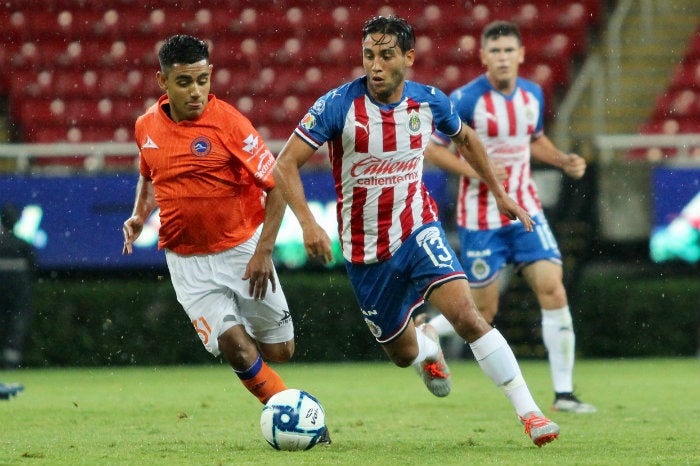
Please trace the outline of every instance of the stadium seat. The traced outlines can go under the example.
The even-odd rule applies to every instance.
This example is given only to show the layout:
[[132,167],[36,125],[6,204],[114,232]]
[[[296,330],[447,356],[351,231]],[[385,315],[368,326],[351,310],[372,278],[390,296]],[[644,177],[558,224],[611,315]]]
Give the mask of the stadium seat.
[[94,96],[99,94],[99,85],[97,72],[94,70],[88,70],[84,71],[78,70],[62,70],[54,72],[52,82],[52,91],[57,95],[68,97],[77,97]]
[[260,62],[260,52],[258,42],[254,37],[250,36],[243,37],[231,35],[218,38],[211,48],[210,53],[210,57],[211,63],[215,66],[225,67],[251,71],[257,70],[262,66]]
[[322,64],[325,68],[331,68],[337,66],[346,67],[348,62],[354,59],[354,63],[359,63],[361,59],[361,44],[357,41],[352,41],[346,38],[338,36],[334,36],[329,39],[320,37],[316,39],[308,38],[306,46],[313,50],[314,55],[308,57],[308,64],[317,66]]
[[670,91],[673,91],[687,88],[700,90],[700,53],[698,56],[694,58],[688,57],[675,68],[669,88]]
[[[669,135],[689,133],[700,134],[700,27],[691,37],[686,47],[685,53],[681,61],[675,68],[668,86],[657,98],[652,112],[648,120],[641,125],[639,131],[643,134],[660,134]],[[644,151],[640,150],[629,151],[629,158],[656,161],[662,159],[676,156],[678,151],[671,148],[660,148],[656,147]],[[692,148],[692,154],[700,154],[700,148]]]
[[[213,68],[212,93],[236,105],[240,102],[256,123],[267,126],[270,133],[286,138],[310,104],[327,91],[362,74],[360,42],[356,38],[367,17],[395,13],[405,17],[415,26],[419,56],[410,76],[437,85],[447,92],[483,71],[478,54],[481,27],[495,19],[517,19],[526,37],[527,60],[521,72],[541,84],[549,101],[556,89],[569,84],[569,65],[581,48],[587,48],[585,31],[601,19],[602,0],[572,0],[556,3],[546,0],[485,0],[481,2],[407,2],[391,5],[362,0],[341,5],[332,0],[318,0],[310,4],[285,0],[265,2],[250,0],[155,0],[146,4],[135,0],[105,0],[99,3],[82,0],[13,0],[11,8],[0,8],[0,20],[5,25],[0,35],[6,41],[0,53],[0,91],[8,95],[13,121],[22,126],[21,118],[28,118],[29,125],[44,118],[51,124],[71,125],[83,113],[72,101],[87,94],[95,98],[92,112],[95,119],[133,120],[143,110],[140,103],[125,107],[124,99],[153,102],[162,93],[154,77],[158,69],[157,52],[161,40],[176,32],[192,33],[210,41]],[[85,126],[45,132],[27,137],[81,139],[92,134]],[[688,87],[690,71],[679,73],[678,86]],[[55,109],[63,105],[63,112],[57,115],[50,110]],[[103,114],[93,108],[101,102]]]
[[657,100],[652,118],[656,119],[686,117],[690,116],[695,117],[700,117],[700,100],[697,93],[691,89],[678,89],[678,90],[667,92],[660,96]]
[[74,40],[83,40],[87,37],[91,37],[95,33],[95,28],[103,18],[104,15],[102,11],[82,8],[75,8],[69,9],[61,8],[56,15],[56,32],[62,37]]
[[53,86],[53,71],[44,71],[38,72],[34,70],[15,70],[12,76],[12,79],[8,86],[8,93],[10,102],[19,101],[26,97],[32,97],[47,96],[54,93]]
[[687,60],[695,60],[700,59],[700,27],[699,25],[694,34],[693,34],[686,47],[684,58]]

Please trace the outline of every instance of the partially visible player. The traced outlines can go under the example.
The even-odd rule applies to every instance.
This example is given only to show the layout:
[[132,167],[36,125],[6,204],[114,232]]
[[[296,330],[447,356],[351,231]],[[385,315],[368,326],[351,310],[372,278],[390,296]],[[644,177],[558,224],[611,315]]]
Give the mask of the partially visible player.
[[[474,128],[484,142],[491,163],[505,189],[534,218],[536,235],[529,233],[526,225],[502,215],[497,208],[498,199],[487,181],[461,157],[456,156],[446,148],[451,143],[447,134],[437,132],[425,153],[426,159],[441,167],[461,175],[457,211],[457,218],[461,250],[461,260],[471,284],[475,303],[490,324],[498,311],[500,271],[508,264],[514,264],[536,295],[541,307],[543,340],[548,352],[555,395],[553,410],[580,413],[596,412],[596,408],[579,400],[573,393],[573,376],[575,341],[571,314],[563,281],[561,254],[543,211],[531,173],[530,156],[560,169],[574,179],[582,178],[586,168],[586,160],[575,154],[564,154],[553,145],[543,131],[544,102],[542,89],[536,84],[518,76],[518,68],[525,58],[519,30],[514,23],[498,21],[486,26],[482,34],[480,56],[486,70],[484,74],[452,93],[451,97],[462,120]],[[443,335],[455,332],[447,317],[438,315],[429,321]]]
[[0,210],[0,368],[13,369],[21,367],[24,363],[24,350],[32,317],[32,296],[34,277],[37,267],[35,250],[29,243],[15,234],[14,228],[20,218],[20,212],[15,205],[7,203]]
[[145,221],[156,206],[160,208],[159,248],[164,249],[172,282],[178,298],[207,350],[214,355],[223,355],[247,389],[263,403],[286,386],[282,379],[261,357],[277,362],[289,361],[295,349],[293,325],[284,294],[279,286],[271,255],[285,205],[272,177],[275,158],[250,122],[233,107],[210,94],[212,67],[206,42],[187,35],[175,35],[166,40],[159,51],[160,70],[156,73],[158,82],[165,95],[136,121],[136,138],[140,153],[140,170],[133,215],[123,223],[124,254],[132,254],[132,244],[141,232]]
[[366,75],[332,90],[320,98],[302,119],[280,154],[274,174],[277,185],[302,226],[307,254],[328,263],[332,258],[330,237],[316,221],[308,206],[299,171],[322,144],[328,142],[337,195],[339,230],[347,270],[364,318],[370,330],[394,364],[400,367],[415,366],[431,393],[444,397],[451,391],[451,375],[441,350],[438,336],[429,324],[415,329],[411,315],[426,299],[441,311],[470,345],[481,368],[509,399],[533,442],[539,446],[558,438],[559,427],[544,416],[529,391],[513,353],[502,335],[484,320],[474,305],[465,275],[440,226],[436,205],[422,182],[423,152],[435,127],[449,135],[494,192],[500,213],[510,218],[519,218],[528,229],[532,227],[531,218],[502,190],[489,166],[485,150],[473,130],[463,125],[446,95],[433,87],[405,80],[406,69],[414,64],[414,30],[405,20],[395,17],[375,17],[366,22],[362,30],[363,64]]
[[22,384],[14,383],[0,383],[0,400],[8,400],[15,396],[19,393],[24,390],[24,386]]

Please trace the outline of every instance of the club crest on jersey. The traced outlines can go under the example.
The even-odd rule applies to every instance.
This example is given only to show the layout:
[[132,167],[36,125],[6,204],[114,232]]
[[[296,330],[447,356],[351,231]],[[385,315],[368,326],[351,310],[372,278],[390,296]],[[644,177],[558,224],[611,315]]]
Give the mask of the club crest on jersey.
[[210,139],[205,136],[199,136],[193,140],[190,146],[191,152],[194,156],[201,157],[207,156],[211,152],[212,148],[212,144]]
[[534,120],[535,116],[533,111],[528,105],[526,112],[526,116],[528,120]]
[[472,264],[471,268],[471,272],[477,280],[481,280],[485,279],[490,273],[490,268],[487,262],[481,258],[477,258]]
[[421,122],[420,117],[418,111],[413,110],[409,113],[408,120],[408,132],[413,135],[419,135],[421,127]]
[[312,129],[315,126],[316,122],[316,118],[311,113],[307,113],[304,117],[301,122],[301,126],[306,129],[308,130]]
[[324,112],[326,104],[324,100],[320,99],[313,104],[312,111],[319,115],[320,115]]

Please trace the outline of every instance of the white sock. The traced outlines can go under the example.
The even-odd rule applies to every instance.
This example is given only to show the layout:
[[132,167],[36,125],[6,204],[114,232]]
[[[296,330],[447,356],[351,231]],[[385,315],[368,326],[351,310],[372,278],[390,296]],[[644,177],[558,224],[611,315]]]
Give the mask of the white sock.
[[412,365],[419,364],[427,360],[430,361],[434,361],[438,359],[441,349],[439,344],[427,337],[422,331],[417,328],[415,328],[418,347],[418,354],[412,363]]
[[438,333],[441,337],[446,336],[457,335],[452,325],[443,314],[438,314],[428,322],[436,329]]
[[575,353],[575,335],[573,329],[572,318],[569,306],[558,309],[550,310],[542,310],[542,331],[543,341],[548,353],[554,391],[558,393],[573,391],[573,373]]
[[514,355],[507,342],[497,329],[493,329],[469,345],[477,361],[482,369],[503,392],[511,402],[520,417],[531,411],[541,411],[532,396],[526,384]]

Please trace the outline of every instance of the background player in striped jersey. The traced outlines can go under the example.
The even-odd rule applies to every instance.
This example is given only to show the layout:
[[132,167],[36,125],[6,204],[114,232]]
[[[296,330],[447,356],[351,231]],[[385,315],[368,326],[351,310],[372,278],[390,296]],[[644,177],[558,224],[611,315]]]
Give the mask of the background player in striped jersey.
[[[500,214],[491,187],[462,157],[456,156],[447,149],[450,139],[444,133],[436,132],[426,152],[426,159],[437,165],[460,175],[457,215],[462,263],[471,284],[474,301],[486,320],[492,322],[498,310],[499,294],[499,273],[508,263],[513,263],[536,295],[542,310],[542,332],[549,359],[555,395],[554,410],[581,413],[595,412],[595,406],[579,401],[573,393],[573,375],[575,344],[572,320],[564,285],[560,250],[543,213],[536,186],[531,176],[530,157],[558,168],[574,179],[582,178],[586,168],[586,160],[575,154],[563,154],[543,133],[544,102],[542,89],[536,84],[517,76],[519,66],[524,60],[524,49],[517,26],[509,22],[497,21],[486,26],[482,34],[480,55],[487,72],[456,90],[450,95],[462,120],[474,128],[484,142],[491,163],[506,191],[534,218],[536,235],[530,234],[524,224]],[[454,332],[448,318],[439,315],[429,321],[442,336]]]
[[212,70],[207,43],[191,36],[177,35],[165,41],[159,51],[160,70],[157,74],[158,83],[165,93],[136,123],[136,138],[140,153],[140,171],[133,214],[123,225],[124,253],[129,254],[149,215],[157,206],[160,210],[159,248],[164,249],[171,278],[178,300],[184,308],[207,350],[214,355],[222,354],[249,391],[264,403],[274,394],[286,388],[282,378],[262,360],[261,353],[269,360],[280,362],[290,359],[294,351],[293,325],[284,294],[279,286],[271,255],[285,205],[272,177],[274,157],[249,120],[230,105],[209,94]]
[[493,191],[500,212],[508,218],[519,218],[527,230],[532,227],[531,218],[503,190],[490,168],[484,148],[473,130],[462,123],[446,95],[433,87],[405,80],[405,74],[415,57],[413,29],[406,21],[395,17],[375,17],[364,24],[362,35],[364,76],[330,91],[319,99],[302,119],[280,154],[274,174],[278,186],[301,224],[307,253],[328,262],[332,258],[330,238],[314,218],[307,203],[299,171],[321,145],[328,142],[338,204],[339,234],[348,273],[366,323],[391,360],[399,367],[415,366],[431,393],[445,397],[451,390],[450,372],[444,359],[435,330],[429,324],[415,329],[411,315],[426,299],[443,312],[464,339],[468,341],[482,369],[510,400],[534,443],[540,446],[558,437],[559,427],[542,415],[525,382],[513,353],[502,335],[485,321],[474,305],[467,280],[456,256],[445,239],[435,204],[422,183],[423,152],[435,127],[449,135]]

